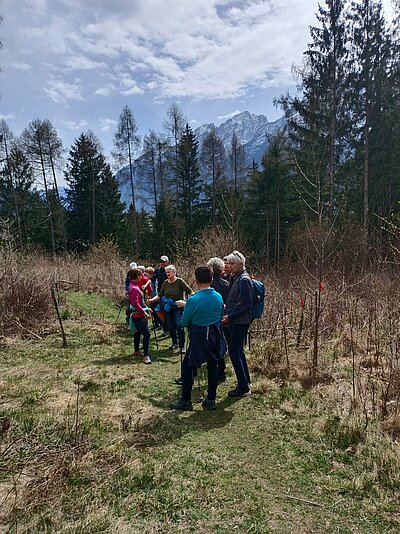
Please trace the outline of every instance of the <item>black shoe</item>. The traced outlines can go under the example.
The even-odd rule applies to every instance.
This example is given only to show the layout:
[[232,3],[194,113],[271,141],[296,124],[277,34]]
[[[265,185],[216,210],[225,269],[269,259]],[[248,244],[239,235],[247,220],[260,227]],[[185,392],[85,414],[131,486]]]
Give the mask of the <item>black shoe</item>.
[[218,379],[218,384],[220,384],[226,381],[227,376],[225,375],[227,374],[225,374],[221,375]]
[[246,396],[250,394],[250,388],[248,387],[244,388],[240,388],[236,387],[235,389],[229,391],[228,394],[229,397],[237,397]]
[[177,385],[180,385],[181,387],[182,383],[182,378],[180,377],[178,377],[174,379],[174,383]]
[[215,400],[210,400],[206,397],[202,402],[202,406],[210,410],[216,410],[216,404]]
[[180,397],[178,400],[170,404],[170,408],[176,410],[187,411],[191,411],[193,410],[193,406],[191,401],[183,401]]

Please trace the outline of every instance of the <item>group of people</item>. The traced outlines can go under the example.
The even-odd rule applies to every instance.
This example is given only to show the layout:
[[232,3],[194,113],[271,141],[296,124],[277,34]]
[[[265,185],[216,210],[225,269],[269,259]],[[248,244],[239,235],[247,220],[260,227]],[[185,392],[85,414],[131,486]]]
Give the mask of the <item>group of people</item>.
[[[246,337],[252,318],[252,306],[253,290],[252,281],[246,269],[244,256],[236,250],[222,259],[216,257],[210,259],[207,264],[198,266],[194,272],[197,288],[196,292],[181,278],[177,276],[176,268],[165,255],[160,257],[159,266],[155,269],[145,267],[132,262],[125,283],[125,289],[129,299],[129,316],[135,327],[134,342],[134,355],[143,357],[144,364],[151,364],[149,352],[150,332],[148,322],[152,315],[158,329],[163,329],[165,336],[170,336],[171,342],[169,349],[181,353],[181,376],[174,381],[182,386],[182,392],[180,398],[169,406],[176,410],[193,410],[191,395],[196,371],[203,363],[207,363],[208,381],[207,395],[202,402],[203,406],[211,410],[216,410],[216,394],[218,384],[226,380],[225,356],[228,352],[237,380],[236,387],[228,392],[228,397],[241,397],[250,393],[250,376],[244,349]],[[185,352],[185,327],[189,334],[189,346]],[[139,351],[142,336],[143,352]]]

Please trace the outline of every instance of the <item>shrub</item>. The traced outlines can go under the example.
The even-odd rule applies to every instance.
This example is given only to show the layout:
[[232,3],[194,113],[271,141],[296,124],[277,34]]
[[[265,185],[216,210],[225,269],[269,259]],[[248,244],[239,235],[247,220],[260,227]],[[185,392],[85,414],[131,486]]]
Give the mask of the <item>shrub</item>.
[[44,283],[32,278],[20,275],[12,276],[9,274],[2,277],[0,288],[0,331],[4,334],[13,333],[21,329],[36,330],[46,322],[49,317],[51,310],[51,301],[50,290]]

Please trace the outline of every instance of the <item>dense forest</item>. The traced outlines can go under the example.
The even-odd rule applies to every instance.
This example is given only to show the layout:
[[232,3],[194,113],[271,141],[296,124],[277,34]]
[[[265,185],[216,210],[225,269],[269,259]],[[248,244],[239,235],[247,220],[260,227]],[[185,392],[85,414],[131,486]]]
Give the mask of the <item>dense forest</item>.
[[[161,251],[172,254],[194,244],[206,232],[221,232],[251,255],[270,267],[278,267],[287,259],[323,267],[327,261],[354,264],[353,253],[360,262],[389,261],[400,208],[400,1],[393,2],[395,17],[390,23],[384,19],[380,0],[324,0],[319,7],[302,63],[294,68],[298,83],[298,95],[282,95],[276,102],[286,116],[286,129],[272,139],[260,165],[255,162],[248,166],[240,139],[234,133],[228,151],[214,131],[209,132],[201,147],[182,112],[175,104],[168,109],[162,132],[151,131],[140,140],[133,110],[127,105],[122,109],[114,136],[113,169],[123,168],[130,187],[131,201],[129,207],[121,202],[118,181],[94,132],[82,133],[67,151],[52,123],[46,119],[33,119],[19,136],[15,136],[3,119],[0,123],[0,218],[3,236],[24,247],[42,247],[55,254],[64,251],[81,251],[105,237],[112,237],[124,254],[153,258]],[[62,194],[58,183],[61,172],[67,185],[66,194]]]

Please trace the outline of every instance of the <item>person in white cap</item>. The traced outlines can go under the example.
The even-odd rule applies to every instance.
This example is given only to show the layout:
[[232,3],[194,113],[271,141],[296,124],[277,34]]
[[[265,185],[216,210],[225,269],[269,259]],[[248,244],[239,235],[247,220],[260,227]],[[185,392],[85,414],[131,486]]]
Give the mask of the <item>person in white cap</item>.
[[135,262],[131,262],[129,265],[129,270],[127,273],[125,281],[125,295],[128,296],[130,282],[131,280],[130,275],[130,271],[137,268],[137,263]]

